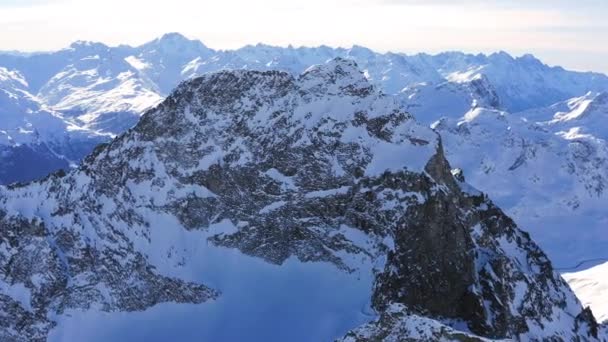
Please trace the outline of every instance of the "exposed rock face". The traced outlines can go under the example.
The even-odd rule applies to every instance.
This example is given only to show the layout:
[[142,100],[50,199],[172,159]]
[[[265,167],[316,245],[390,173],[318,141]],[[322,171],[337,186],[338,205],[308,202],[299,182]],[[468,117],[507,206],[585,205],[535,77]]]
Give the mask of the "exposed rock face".
[[[47,333],[55,324],[48,318],[48,314],[60,314],[69,309],[85,309],[95,306],[105,311],[128,311],[143,310],[158,303],[169,301],[200,303],[216,297],[219,293],[202,285],[190,284],[180,280],[158,275],[141,254],[135,252],[123,233],[107,227],[105,247],[98,245],[83,236],[81,222],[87,218],[77,214],[72,216],[73,221],[64,221],[63,225],[53,225],[50,229],[43,221],[7,216],[5,211],[0,211],[0,273],[3,291],[0,295],[0,341],[45,341]],[[9,295],[20,293],[16,298]],[[95,216],[95,210],[88,213]]]
[[[201,303],[221,295],[222,290],[173,277],[169,264],[181,251],[169,249],[161,264],[153,254],[153,230],[168,228],[154,221],[154,215],[170,215],[182,229],[208,233],[207,243],[243,252],[280,266],[293,257],[302,262],[324,262],[336,265],[336,272],[352,273],[371,267],[377,279],[371,297],[378,320],[348,334],[345,341],[417,339],[417,328],[431,327],[424,338],[483,340],[473,335],[491,338],[593,340],[599,336],[593,318],[583,308],[537,246],[484,196],[453,176],[436,133],[416,123],[392,98],[375,91],[353,62],[338,59],[310,68],[297,78],[282,72],[233,71],[210,74],[181,84],[167,100],[146,114],[135,128],[93,152],[79,170],[18,188],[0,190],[2,240],[0,247],[0,314],[11,317],[0,333],[12,340],[43,340],[54,324],[51,318],[71,308],[86,309],[93,306],[106,311],[143,310],[161,302]],[[230,222],[231,228],[216,233],[211,227],[220,222]],[[180,267],[188,267],[187,261],[179,261]],[[464,327],[472,333],[457,332]]]
[[458,331],[435,320],[409,312],[405,306],[397,304],[393,304],[385,310],[377,320],[362,326],[350,332],[345,336],[337,341],[340,342],[365,342],[369,341],[404,342],[414,342],[457,341],[478,342],[491,341],[487,339],[468,333]]

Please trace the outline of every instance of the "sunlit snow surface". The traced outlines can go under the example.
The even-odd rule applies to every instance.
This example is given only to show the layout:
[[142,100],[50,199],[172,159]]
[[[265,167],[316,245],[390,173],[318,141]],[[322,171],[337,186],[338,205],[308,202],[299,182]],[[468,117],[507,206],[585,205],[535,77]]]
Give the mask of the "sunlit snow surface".
[[564,279],[568,282],[571,287],[585,306],[590,306],[596,318],[600,322],[608,322],[608,262],[584,271],[573,273],[567,273],[563,275]]
[[[120,313],[105,313],[93,310],[86,312],[70,312],[57,318],[59,323],[50,335],[48,342],[81,341],[238,341],[330,341],[342,335],[351,329],[375,318],[370,306],[369,297],[373,279],[370,264],[363,264],[360,271],[348,274],[327,263],[303,263],[291,258],[280,266],[270,264],[260,259],[244,255],[235,249],[217,248],[205,240],[209,235],[234,230],[233,226],[226,221],[212,227],[207,233],[187,231],[169,216],[157,216],[152,221],[156,226],[152,228],[151,245],[138,246],[149,253],[152,263],[162,270],[185,279],[201,282],[222,292],[218,300],[197,305],[187,304],[160,304],[144,312]],[[177,265],[184,260],[183,266]]]

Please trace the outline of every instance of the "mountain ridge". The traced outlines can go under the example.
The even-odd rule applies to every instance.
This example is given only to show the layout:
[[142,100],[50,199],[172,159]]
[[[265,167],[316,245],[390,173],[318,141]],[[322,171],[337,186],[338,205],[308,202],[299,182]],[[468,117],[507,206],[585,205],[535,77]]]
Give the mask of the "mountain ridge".
[[[397,53],[377,53],[360,46],[354,46],[348,49],[323,46],[315,48],[283,48],[260,44],[233,50],[212,50],[197,40],[191,40],[177,33],[172,33],[135,47],[124,45],[111,47],[101,43],[79,41],[62,50],[22,56],[11,54],[0,55],[0,66],[19,72],[27,83],[26,90],[79,126],[114,135],[121,133],[133,125],[144,110],[155,105],[183,80],[203,73],[227,69],[277,69],[286,70],[296,75],[310,66],[337,57],[354,59],[365,70],[367,77],[389,94],[401,94],[404,105],[429,124],[443,115],[454,117],[462,115],[474,105],[514,111],[522,106],[513,104],[519,93],[509,87],[517,77],[525,91],[520,92],[522,104],[537,97],[539,91],[544,96],[542,101],[536,101],[532,107],[539,107],[580,95],[588,91],[608,91],[608,77],[599,75],[574,72],[549,67],[530,57],[514,58],[502,53],[487,56],[451,52],[434,55],[425,54],[409,55]],[[546,79],[537,84],[526,81],[532,71],[537,73],[536,79]],[[504,74],[505,68],[523,71]],[[453,76],[459,72],[469,74],[465,78]],[[561,89],[568,83],[571,89]]]

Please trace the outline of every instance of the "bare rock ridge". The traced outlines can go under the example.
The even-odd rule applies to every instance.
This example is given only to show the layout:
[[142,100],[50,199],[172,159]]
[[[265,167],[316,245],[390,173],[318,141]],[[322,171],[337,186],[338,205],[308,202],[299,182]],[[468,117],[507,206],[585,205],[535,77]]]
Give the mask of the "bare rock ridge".
[[[345,334],[343,341],[445,339],[468,340],[499,339],[569,341],[599,341],[602,335],[589,309],[584,309],[535,242],[485,196],[454,176],[445,157],[439,135],[415,121],[394,98],[383,94],[370,84],[353,61],[338,58],[312,67],[296,77],[280,71],[220,71],[181,83],[166,100],[146,113],[135,127],[94,151],[77,170],[23,186],[0,189],[0,339],[10,341],[44,341],[62,313],[69,309],[85,310],[94,308],[109,312],[144,310],[162,302],[203,303],[222,297],[222,288],[181,279],[174,270],[190,267],[189,260],[177,245],[159,252],[154,234],[171,227],[205,234],[208,244],[234,250],[279,266],[294,258],[303,263],[323,262],[335,265],[335,272],[353,273],[368,267],[376,277],[370,296],[376,319]],[[231,228],[216,231],[222,221]]]

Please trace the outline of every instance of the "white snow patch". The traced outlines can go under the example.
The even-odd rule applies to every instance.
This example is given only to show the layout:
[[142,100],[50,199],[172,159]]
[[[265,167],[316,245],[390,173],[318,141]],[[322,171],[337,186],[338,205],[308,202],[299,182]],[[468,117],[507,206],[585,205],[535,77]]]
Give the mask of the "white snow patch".
[[31,302],[31,294],[30,290],[21,283],[18,283],[10,285],[0,280],[0,292],[4,295],[8,296],[20,303],[23,308],[29,311],[32,311]]
[[268,213],[277,209],[283,206],[288,203],[285,201],[276,201],[278,202],[274,202],[266,206],[259,211],[259,214],[263,214]]
[[328,197],[341,194],[345,194],[349,192],[350,186],[341,186],[343,187],[333,189],[314,191],[306,193],[304,197],[307,198],[313,198]]
[[566,273],[562,275],[581,301],[584,306],[590,306],[597,320],[600,322],[608,321],[608,262],[583,271],[572,273]]

